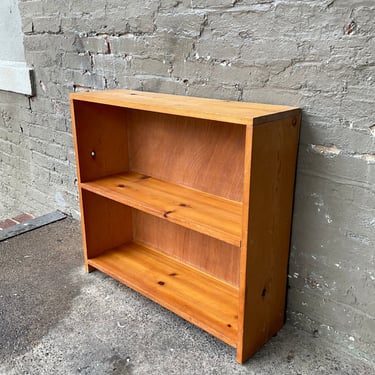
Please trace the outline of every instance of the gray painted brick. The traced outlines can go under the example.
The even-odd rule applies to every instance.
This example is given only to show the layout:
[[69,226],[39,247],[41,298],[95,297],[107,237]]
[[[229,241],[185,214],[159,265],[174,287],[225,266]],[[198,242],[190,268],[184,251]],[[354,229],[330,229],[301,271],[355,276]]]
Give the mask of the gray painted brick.
[[38,33],[56,33],[60,32],[61,28],[60,21],[58,17],[54,16],[44,16],[40,17],[35,17],[32,22],[33,22],[33,32]]
[[198,37],[205,22],[205,18],[203,14],[190,13],[176,14],[159,14],[156,19],[156,25],[158,30],[163,30],[169,32],[176,33],[183,36],[188,37]]
[[61,62],[63,66],[71,66],[76,68],[83,72],[92,70],[91,61],[91,57],[87,54],[81,54],[71,53],[67,53],[62,56],[62,60]]
[[236,2],[236,0],[219,0],[221,1],[213,0],[191,0],[191,7],[194,8],[210,8],[208,9],[217,8],[228,8],[233,6]]
[[167,79],[159,77],[144,77],[141,82],[142,82],[142,89],[146,91],[157,92],[168,92],[173,93],[177,95],[182,95],[186,94],[186,86],[182,82],[171,79]]
[[[114,55],[121,56],[125,58],[127,56],[136,55],[140,56],[149,54],[149,48],[150,46],[148,42],[148,38],[145,36],[138,36],[130,33],[122,36],[113,36],[109,37],[111,52]],[[105,48],[101,49],[105,51]],[[100,49],[96,50],[99,51]]]
[[[179,0],[160,0],[160,11],[170,10],[174,8],[179,6],[183,1]],[[183,0],[186,2],[189,0]]]
[[20,1],[19,4],[20,12],[25,15],[34,16],[42,15],[43,13],[43,0],[34,0],[32,1]]
[[188,57],[191,53],[194,47],[197,42],[195,38],[191,36],[177,36],[175,32],[161,31],[155,31],[154,36],[147,36],[144,41],[144,46],[141,47],[145,49],[144,50],[143,54],[151,56],[150,52],[156,53],[160,55],[169,55],[174,56],[182,60]]
[[200,58],[211,60],[215,60],[221,63],[228,63],[239,58],[241,54],[240,48],[242,44],[235,40],[230,44],[226,38],[216,38],[211,34],[201,38],[196,42],[195,47],[195,51],[194,56],[199,59]]
[[151,70],[155,76],[168,76],[171,72],[172,63],[168,57],[161,56],[157,56],[154,58],[136,58],[138,57],[132,59],[131,68],[131,73],[135,75],[143,75],[148,74]]

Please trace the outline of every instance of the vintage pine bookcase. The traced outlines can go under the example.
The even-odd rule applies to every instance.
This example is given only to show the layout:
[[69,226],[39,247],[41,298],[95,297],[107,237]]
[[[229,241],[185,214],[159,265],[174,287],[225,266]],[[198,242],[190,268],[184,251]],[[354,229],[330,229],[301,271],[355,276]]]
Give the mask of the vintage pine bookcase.
[[87,272],[97,268],[236,348],[238,362],[243,363],[283,326],[284,318],[286,284],[296,160],[301,110],[292,107],[225,101],[125,90],[110,90],[94,92],[73,93],[70,98],[80,198],[85,259]]

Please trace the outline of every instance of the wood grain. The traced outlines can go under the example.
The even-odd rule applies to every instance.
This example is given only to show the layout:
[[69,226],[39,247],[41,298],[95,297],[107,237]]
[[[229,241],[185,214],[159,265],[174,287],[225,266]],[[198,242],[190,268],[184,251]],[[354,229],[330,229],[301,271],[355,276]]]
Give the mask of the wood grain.
[[85,245],[85,260],[97,256],[107,250],[132,240],[132,211],[130,207],[118,203],[114,201],[82,189],[82,201],[83,215],[82,219],[84,223],[84,236],[86,240]]
[[134,240],[147,246],[158,250],[176,259],[181,262],[191,265],[212,276],[238,287],[239,285],[239,272],[240,248],[192,230],[180,226],[172,223],[166,220],[162,220],[154,216],[143,213],[137,210],[133,210],[132,214],[133,222],[133,235]]
[[92,102],[140,110],[164,113],[169,114],[211,120],[247,125],[253,125],[281,119],[292,115],[298,112],[296,108],[284,106],[230,101],[164,94],[129,90],[107,90],[105,91],[89,92],[73,94],[70,95],[71,99],[76,100]]
[[112,176],[80,185],[84,189],[161,218],[210,236],[239,247],[241,243],[241,221],[242,207],[241,203],[177,185],[132,172]]
[[75,136],[77,168],[79,181],[83,182],[113,174],[123,172],[128,170],[128,143],[127,128],[125,122],[125,112],[122,108],[104,106],[100,104],[75,101],[73,109],[74,116],[73,127]]
[[184,264],[156,251],[131,242],[112,250],[108,251],[97,257],[89,260],[89,264],[132,288],[191,322],[204,329],[230,345],[235,346],[237,339],[238,317],[237,313],[238,299],[238,289]]
[[233,200],[241,201],[243,196],[243,171],[245,139],[245,127],[221,122],[190,118],[182,116],[173,116],[151,112],[131,110],[127,112],[127,122],[129,129],[129,166],[130,170],[147,175],[176,184],[190,187]]
[[247,162],[247,168],[250,174],[249,207],[248,219],[244,219],[248,224],[247,248],[242,248],[241,257],[239,344],[237,351],[237,359],[241,364],[252,355],[281,328],[284,322],[287,269],[289,251],[295,170],[300,117],[266,124],[253,128],[251,154],[251,158]]

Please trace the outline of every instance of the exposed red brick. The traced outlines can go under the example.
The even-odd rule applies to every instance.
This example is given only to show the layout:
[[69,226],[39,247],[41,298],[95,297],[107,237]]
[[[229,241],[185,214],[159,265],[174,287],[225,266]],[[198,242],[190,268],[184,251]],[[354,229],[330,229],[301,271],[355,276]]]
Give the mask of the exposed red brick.
[[6,219],[0,222],[0,229],[5,229],[9,227],[13,226],[17,224],[17,222],[11,219]]
[[32,217],[31,215],[26,213],[23,213],[11,219],[19,223],[25,222],[30,220],[33,219],[33,215]]

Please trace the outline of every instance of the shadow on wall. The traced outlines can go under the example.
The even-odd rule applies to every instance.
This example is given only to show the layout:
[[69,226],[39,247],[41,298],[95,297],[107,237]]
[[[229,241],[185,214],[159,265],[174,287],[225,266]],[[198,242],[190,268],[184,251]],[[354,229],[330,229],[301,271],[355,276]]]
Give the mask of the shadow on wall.
[[[317,130],[310,124],[311,120],[305,115],[302,121],[303,132],[299,152],[298,169],[295,198],[291,251],[289,267],[288,319],[300,328],[308,330],[315,336],[322,336],[341,342],[344,347],[370,353],[373,339],[373,330],[369,329],[373,324],[373,319],[370,314],[373,297],[374,269],[374,225],[373,208],[368,202],[375,202],[373,163],[368,154],[358,154],[347,152],[331,144],[319,144]],[[308,145],[302,140],[310,140]]]

